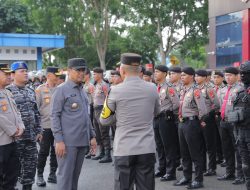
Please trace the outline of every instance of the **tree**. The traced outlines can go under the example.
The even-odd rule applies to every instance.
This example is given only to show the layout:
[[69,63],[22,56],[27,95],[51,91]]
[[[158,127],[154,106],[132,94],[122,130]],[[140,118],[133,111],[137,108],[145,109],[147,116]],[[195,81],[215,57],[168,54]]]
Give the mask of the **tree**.
[[[162,64],[166,65],[166,56],[168,56],[172,50],[183,42],[190,37],[195,38],[196,36],[207,35],[208,17],[208,0],[188,0],[184,1],[180,0],[155,0],[157,1],[148,0],[144,0],[142,4],[140,0],[127,1],[124,5],[128,11],[131,10],[128,19],[130,20],[131,18],[140,25],[150,24],[154,27],[156,32],[155,34],[159,40],[159,51],[161,55]],[[147,37],[151,38],[150,36]]]
[[107,50],[108,48],[110,29],[112,24],[115,24],[116,20],[118,19],[120,14],[119,10],[120,4],[120,0],[82,0],[82,3],[84,7],[83,17],[85,18],[85,23],[92,36],[91,40],[93,44],[95,44],[96,49],[100,63],[101,69],[102,67],[105,71],[106,69],[106,62],[105,64]]
[[29,11],[28,7],[17,0],[0,0],[0,32],[3,33],[35,33],[39,30],[37,30],[37,26],[34,24],[30,18]]

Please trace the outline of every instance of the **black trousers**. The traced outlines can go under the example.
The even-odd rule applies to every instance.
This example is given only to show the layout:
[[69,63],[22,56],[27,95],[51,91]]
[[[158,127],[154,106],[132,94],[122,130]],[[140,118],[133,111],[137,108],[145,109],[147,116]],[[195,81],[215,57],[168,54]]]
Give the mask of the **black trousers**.
[[207,118],[206,126],[201,128],[202,133],[204,141],[204,147],[203,156],[204,164],[203,169],[206,170],[207,163],[206,160],[206,153],[208,154],[208,158],[209,160],[208,165],[208,169],[216,170],[216,131],[215,120],[213,116],[209,116],[208,120]]
[[188,120],[182,123],[180,121],[179,126],[179,135],[180,149],[182,160],[183,169],[183,173],[186,179],[191,180],[192,178],[192,163],[194,164],[195,172],[195,180],[201,182],[203,181],[203,153],[202,155],[203,147],[203,142],[201,129],[200,122],[197,118],[193,120]]
[[124,156],[115,156],[114,158],[115,172],[115,179],[114,190],[133,190],[134,185],[136,186],[136,190],[154,190],[155,188],[154,169],[155,159],[155,155],[154,153],[151,153],[147,154],[138,155]]
[[110,130],[110,126],[102,126],[99,119],[102,111],[102,106],[99,106],[94,108],[94,121],[93,119],[94,129],[95,129],[97,142],[98,144],[106,149],[111,149],[111,144],[109,132]]
[[57,162],[55,153],[54,142],[54,138],[51,129],[44,129],[43,134],[43,138],[41,142],[40,143],[40,149],[38,155],[38,160],[37,169],[38,175],[42,175],[43,174],[46,163],[47,158],[49,155],[50,153],[50,173],[55,173],[57,169]]
[[0,190],[14,190],[17,180],[18,175],[19,161],[17,152],[16,143],[10,143],[12,144],[2,145],[0,147]]
[[250,129],[244,128],[240,128],[239,131],[239,142],[238,146],[240,155],[242,160],[242,167],[244,174],[244,178],[245,176],[247,190],[250,190]]
[[221,120],[220,127],[220,132],[221,136],[223,153],[226,163],[226,173],[229,174],[235,174],[235,138],[233,132],[233,127],[230,123],[222,121]]
[[223,152],[222,149],[222,145],[220,131],[220,125],[221,117],[218,115],[215,116],[216,130],[216,155],[218,160],[220,161],[224,160]]
[[[157,142],[156,144],[160,144],[159,143],[163,145],[163,155],[166,157],[161,157],[161,159],[165,159],[165,169],[163,169],[163,171],[165,170],[167,174],[175,176],[176,174],[176,170],[177,164],[176,160],[178,160],[180,156],[179,150],[178,131],[175,120],[173,119],[168,120],[165,116],[163,116],[156,119],[155,120],[155,125],[157,130],[158,128],[159,134],[158,139],[155,141]],[[158,142],[157,141],[161,141],[159,142]],[[158,147],[157,150],[159,149]]]

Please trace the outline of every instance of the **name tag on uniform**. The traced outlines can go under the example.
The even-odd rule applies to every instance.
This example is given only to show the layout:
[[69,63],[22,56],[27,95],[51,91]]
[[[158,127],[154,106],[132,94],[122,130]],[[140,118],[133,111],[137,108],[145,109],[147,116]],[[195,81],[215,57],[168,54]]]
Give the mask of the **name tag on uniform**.
[[1,101],[1,108],[3,112],[6,112],[8,110],[7,103],[6,101]]

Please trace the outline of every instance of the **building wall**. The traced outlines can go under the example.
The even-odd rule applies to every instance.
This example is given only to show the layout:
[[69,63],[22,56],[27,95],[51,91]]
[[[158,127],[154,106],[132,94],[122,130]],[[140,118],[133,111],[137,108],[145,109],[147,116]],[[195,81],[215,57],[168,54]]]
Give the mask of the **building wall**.
[[208,57],[208,62],[209,68],[213,69],[216,68],[216,17],[219,16],[240,11],[249,9],[250,7],[250,1],[249,1],[245,3],[241,1],[243,0],[209,0],[209,38]]

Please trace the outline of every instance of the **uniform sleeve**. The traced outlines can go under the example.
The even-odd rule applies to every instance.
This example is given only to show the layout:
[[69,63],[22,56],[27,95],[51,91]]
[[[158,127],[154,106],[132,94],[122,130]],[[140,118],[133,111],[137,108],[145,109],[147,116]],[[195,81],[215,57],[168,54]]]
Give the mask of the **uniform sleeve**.
[[168,93],[169,98],[170,98],[173,105],[173,111],[174,111],[178,110],[180,101],[178,94],[175,88],[171,87],[169,87],[168,90],[167,95]]
[[206,106],[204,97],[201,95],[201,91],[199,89],[195,89],[194,92],[194,99],[197,105],[199,114],[199,118],[201,119],[207,115],[208,113]]
[[41,87],[39,87],[35,90],[36,96],[36,100],[38,108],[40,109],[42,102],[41,89]]
[[90,139],[97,137],[96,136],[96,134],[91,121],[90,122],[90,118],[89,117],[90,128],[89,129]]
[[0,128],[9,136],[13,136],[15,133],[17,129],[17,127],[11,122],[10,121],[7,117],[2,114],[0,114],[0,122],[1,120],[0,124]]
[[61,121],[61,115],[63,108],[65,99],[64,101],[64,98],[62,88],[57,88],[53,94],[52,96],[51,107],[51,111],[50,115],[51,119],[51,129],[53,133],[54,139],[55,137],[55,142],[63,142],[63,135]]
[[116,109],[116,101],[115,94],[114,90],[110,90],[110,91],[107,97],[106,98],[104,103],[102,112],[100,116],[100,121],[103,126],[107,126],[115,123],[116,121],[115,111]]
[[155,88],[154,92],[155,94],[155,98],[156,96],[155,101],[154,116],[156,116],[161,112],[160,99],[159,95],[158,95],[156,87]]

